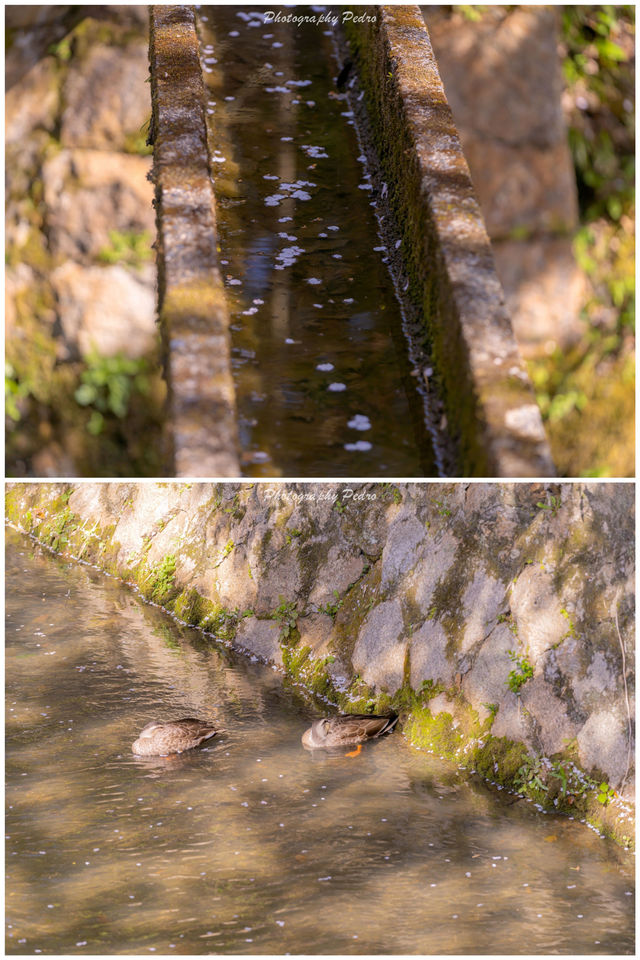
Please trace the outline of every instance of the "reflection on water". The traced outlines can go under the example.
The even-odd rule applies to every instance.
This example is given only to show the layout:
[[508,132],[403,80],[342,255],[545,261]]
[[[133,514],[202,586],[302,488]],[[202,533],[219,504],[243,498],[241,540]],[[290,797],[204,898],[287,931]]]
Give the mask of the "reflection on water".
[[[409,748],[398,733],[367,746],[356,759],[310,755],[299,741],[315,709],[268,667],[236,656],[139,601],[130,591],[92,571],[49,557],[10,531],[7,556],[7,948],[9,953],[328,953],[633,953],[633,867],[627,854],[575,823],[540,815],[527,803],[510,804],[463,780],[455,769]],[[168,759],[135,758],[129,750],[133,739],[150,718],[195,715],[216,719],[224,732],[205,748]]]
[[245,473],[253,475],[323,476],[329,473],[336,476],[436,475],[431,447],[424,425],[424,412],[407,359],[399,308],[385,264],[386,254],[376,234],[374,190],[360,153],[348,103],[334,82],[340,68],[332,57],[331,31],[326,24],[265,23],[265,10],[224,6],[200,8],[201,40],[221,245],[221,263],[232,311],[233,366],[237,392]]

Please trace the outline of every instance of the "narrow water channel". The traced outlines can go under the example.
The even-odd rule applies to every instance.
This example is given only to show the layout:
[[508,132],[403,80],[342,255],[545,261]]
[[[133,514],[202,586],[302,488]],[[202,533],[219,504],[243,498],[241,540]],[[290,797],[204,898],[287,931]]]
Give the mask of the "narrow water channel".
[[408,360],[401,313],[386,265],[387,253],[376,232],[375,191],[361,153],[346,93],[335,84],[341,65],[335,60],[331,29],[327,24],[290,22],[286,19],[326,8],[273,8],[286,22],[269,22],[265,8],[215,6],[199,8],[201,56],[208,93],[207,109],[219,224],[220,258],[232,315],[232,358],[239,413],[244,473],[256,476],[325,476],[328,468],[333,476],[437,476],[423,405]]
[[[86,567],[55,558],[9,530],[7,541],[6,644],[6,917],[8,954],[209,953],[252,954],[369,954],[633,953],[634,865],[628,854],[576,823],[543,815],[524,802],[509,803],[451,766],[410,748],[398,733],[368,746],[358,758],[311,756],[299,741],[317,707],[270,668],[237,655],[141,601],[131,590]],[[152,718],[176,718],[186,714],[217,719],[223,732],[204,749],[162,760],[135,758],[129,749],[139,730]]]

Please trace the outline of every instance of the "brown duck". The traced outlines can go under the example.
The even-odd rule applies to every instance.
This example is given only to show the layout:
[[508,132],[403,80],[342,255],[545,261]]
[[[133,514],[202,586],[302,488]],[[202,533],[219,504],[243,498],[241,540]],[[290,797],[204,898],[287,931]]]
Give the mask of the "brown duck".
[[357,746],[357,750],[347,754],[347,756],[356,756],[361,752],[363,742],[378,738],[392,730],[397,722],[398,717],[394,712],[386,715],[348,714],[330,718],[324,718],[313,721],[312,726],[302,735],[302,742],[304,747],[311,750],[321,748],[329,749],[347,746]]
[[173,721],[152,721],[145,726],[132,746],[132,753],[141,756],[165,756],[182,752],[197,747],[214,736],[218,732],[210,722],[194,718],[184,718]]

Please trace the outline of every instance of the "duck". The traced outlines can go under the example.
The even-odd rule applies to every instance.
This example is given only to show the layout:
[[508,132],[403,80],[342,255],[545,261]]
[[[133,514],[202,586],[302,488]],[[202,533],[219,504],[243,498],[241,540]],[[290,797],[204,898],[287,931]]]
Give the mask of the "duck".
[[173,721],[152,721],[145,726],[132,746],[132,752],[139,756],[166,756],[172,754],[177,754],[196,747],[215,736],[218,731],[209,721],[193,718],[184,718]]
[[365,741],[378,738],[392,731],[398,720],[398,715],[392,712],[384,715],[358,714],[346,714],[328,718],[321,718],[313,721],[312,725],[302,736],[302,743],[305,748],[311,750],[321,748],[329,749],[347,746],[357,746],[357,750],[351,753],[347,753],[346,756],[358,756]]

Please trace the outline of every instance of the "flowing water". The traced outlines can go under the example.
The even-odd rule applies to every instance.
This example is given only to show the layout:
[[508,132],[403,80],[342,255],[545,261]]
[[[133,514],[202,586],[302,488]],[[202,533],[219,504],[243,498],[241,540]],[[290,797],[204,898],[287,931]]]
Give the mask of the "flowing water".
[[[325,476],[328,471],[334,476],[437,476],[423,405],[408,360],[400,309],[387,268],[388,255],[376,232],[375,191],[359,146],[346,93],[335,86],[340,67],[333,56],[332,29],[325,23],[266,22],[265,9],[220,6],[200,8],[201,57],[208,93],[207,110],[219,223],[221,265],[232,315],[232,355],[245,473],[257,476]],[[319,8],[273,8],[283,16],[308,15]]]
[[[317,708],[274,670],[233,653],[140,600],[130,589],[88,568],[53,557],[9,530],[7,541],[6,654],[7,949],[8,953],[355,954],[633,953],[633,863],[628,854],[574,822],[542,815],[526,802],[509,803],[449,765],[409,747],[398,732],[365,748],[359,757],[312,756],[299,741]],[[129,748],[150,718],[215,717],[223,731],[205,748],[168,759],[135,758]]]

